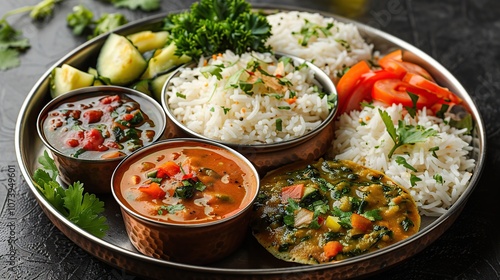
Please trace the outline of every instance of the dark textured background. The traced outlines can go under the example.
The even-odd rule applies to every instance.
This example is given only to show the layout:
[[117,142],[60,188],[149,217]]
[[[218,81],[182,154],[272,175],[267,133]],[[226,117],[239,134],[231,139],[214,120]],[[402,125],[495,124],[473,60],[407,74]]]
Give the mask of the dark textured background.
[[[498,232],[500,187],[497,174],[500,170],[500,85],[500,0],[430,1],[394,0],[374,1],[366,0],[369,5],[365,11],[355,14],[357,20],[392,34],[414,45],[433,57],[451,72],[463,85],[477,105],[484,119],[487,136],[487,159],[482,178],[456,222],[435,242],[415,256],[396,266],[373,276],[369,279],[500,279],[500,236]],[[96,16],[106,12],[116,12],[115,8],[100,1],[92,0],[71,1],[67,0],[57,6],[54,17],[48,21],[33,23],[27,15],[10,17],[7,21],[30,39],[32,46],[21,58],[21,67],[0,72],[0,279],[136,279],[134,275],[127,275],[99,261],[68,240],[48,219],[37,204],[22,176],[14,152],[14,138],[15,124],[19,110],[26,96],[37,80],[59,59],[85,40],[72,35],[65,23],[65,18],[73,6],[82,3],[93,10]],[[344,13],[334,1],[317,1],[284,0],[272,2],[321,10],[340,14]],[[0,15],[11,9],[39,2],[36,0],[1,0]],[[192,1],[162,1],[162,12],[181,9],[189,6]],[[151,14],[121,10],[129,20],[139,19]],[[273,1],[250,1],[254,3],[267,3]]]

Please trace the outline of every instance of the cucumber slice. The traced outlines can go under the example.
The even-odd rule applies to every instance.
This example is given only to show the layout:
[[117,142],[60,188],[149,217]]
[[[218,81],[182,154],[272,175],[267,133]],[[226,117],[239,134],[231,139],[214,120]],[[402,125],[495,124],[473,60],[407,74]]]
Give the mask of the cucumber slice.
[[146,68],[148,64],[136,47],[125,37],[114,33],[111,33],[105,42],[98,56],[96,68],[100,76],[102,76],[108,79],[112,85],[126,85],[139,78]]
[[149,30],[147,30],[128,35],[127,37],[137,48],[141,53],[157,49],[162,48],[166,45],[168,39],[169,33],[166,31],[153,32]]
[[176,47],[174,43],[172,43],[167,46],[163,48],[156,50],[153,56],[149,61],[146,71],[142,74],[141,79],[151,79],[155,77],[160,74],[164,73],[173,67],[183,64],[190,61],[192,59],[189,57],[184,55],[180,57],[175,55]]
[[88,71],[87,71],[88,73],[93,75],[95,79],[94,78],[93,86],[98,86],[105,85],[105,83],[101,80],[97,71],[95,68],[89,67]]
[[61,67],[57,67],[52,70],[50,77],[50,89],[51,97],[54,98],[72,90],[93,85],[95,79],[94,75],[85,72],[71,66],[67,64],[63,64]]
[[152,96],[152,94],[150,88],[150,80],[140,80],[132,85],[132,89],[134,89],[144,93],[150,96]]
[[150,86],[153,98],[157,101],[161,103],[161,95],[163,87],[166,82],[173,72],[168,72],[170,73],[163,74],[155,78],[151,81]]

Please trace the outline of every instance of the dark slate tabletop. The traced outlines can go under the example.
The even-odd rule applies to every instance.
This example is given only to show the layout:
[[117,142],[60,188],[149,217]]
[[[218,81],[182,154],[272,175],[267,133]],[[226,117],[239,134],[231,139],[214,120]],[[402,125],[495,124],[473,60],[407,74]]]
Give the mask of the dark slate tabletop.
[[[369,4],[367,9],[355,15],[355,19],[396,36],[414,45],[433,57],[451,72],[462,84],[471,96],[482,114],[487,135],[487,157],[483,175],[459,217],[441,237],[418,254],[391,268],[374,275],[369,279],[500,279],[500,237],[498,233],[500,188],[497,175],[500,170],[500,44],[500,1],[494,0],[444,0],[438,1],[386,0],[380,1],[358,0]],[[75,5],[82,3],[93,10],[97,16],[105,12],[116,12],[115,8],[104,1],[90,0],[67,0],[57,5],[53,19],[41,22],[32,22],[26,14],[7,18],[10,24],[21,31],[30,41],[32,46],[21,58],[21,66],[0,73],[0,279],[138,279],[133,275],[124,273],[98,260],[70,241],[50,222],[36,202],[21,173],[14,149],[15,125],[19,110],[26,96],[37,80],[58,60],[86,40],[73,36],[66,24],[65,17]],[[343,14],[336,3],[342,0],[318,1],[282,0],[278,1],[251,1],[255,3],[271,2]],[[0,6],[0,16],[11,9],[39,2],[36,0],[3,0]],[[170,1],[162,1],[162,12],[182,9],[188,7],[192,1]],[[120,10],[130,20],[140,19],[152,14],[138,11]]]

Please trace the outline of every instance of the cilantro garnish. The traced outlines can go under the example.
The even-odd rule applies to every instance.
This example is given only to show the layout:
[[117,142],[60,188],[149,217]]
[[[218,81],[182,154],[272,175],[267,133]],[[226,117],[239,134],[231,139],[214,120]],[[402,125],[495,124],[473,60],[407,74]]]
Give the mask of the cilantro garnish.
[[405,158],[401,156],[397,156],[396,159],[396,163],[405,167],[415,172],[418,170],[416,169],[411,165],[409,164],[408,163]]
[[104,202],[100,201],[94,194],[84,193],[83,184],[79,182],[75,182],[66,189],[61,186],[57,181],[58,171],[53,159],[51,159],[46,150],[43,155],[37,160],[44,168],[39,168],[34,172],[33,179],[36,186],[45,197],[50,204],[64,216],[69,220],[81,228],[98,237],[104,237],[109,228],[106,218],[101,215],[104,210]]
[[169,214],[173,214],[186,208],[185,207],[183,204],[176,204],[174,205],[164,205],[160,206],[158,210],[157,209],[157,214],[159,215],[163,215],[163,211],[167,211]]
[[410,177],[410,183],[413,188],[415,186],[417,182],[422,181],[422,179],[418,177],[414,174],[411,174]]
[[119,8],[126,8],[132,10],[140,10],[148,12],[153,11],[160,9],[160,0],[106,0],[111,3],[116,7]]
[[407,93],[411,99],[412,101],[412,107],[406,106],[405,107],[412,118],[415,118],[417,111],[417,102],[419,98],[419,96],[409,91],[407,91]]
[[426,141],[427,138],[437,135],[437,131],[431,128],[424,130],[424,128],[420,126],[406,125],[403,120],[399,120],[398,124],[398,128],[396,129],[391,118],[387,112],[380,109],[378,109],[380,115],[386,127],[387,131],[391,137],[394,142],[394,145],[388,155],[388,158],[391,158],[396,149],[406,144],[413,144]]
[[307,46],[309,42],[309,40],[313,37],[318,37],[319,35],[319,31],[326,37],[331,35],[331,32],[329,30],[333,27],[333,23],[328,23],[327,26],[323,27],[316,24],[312,23],[306,19],[304,19],[304,24],[299,32],[292,32],[293,35],[302,35],[302,38],[299,39],[299,43],[303,46]]

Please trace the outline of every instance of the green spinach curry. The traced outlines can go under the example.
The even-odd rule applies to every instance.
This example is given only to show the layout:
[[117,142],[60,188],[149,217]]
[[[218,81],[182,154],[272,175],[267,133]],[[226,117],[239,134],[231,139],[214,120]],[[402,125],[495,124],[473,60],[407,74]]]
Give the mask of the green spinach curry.
[[261,189],[255,207],[252,222],[252,231],[259,243],[275,256],[283,260],[307,264],[316,264],[336,261],[363,254],[391,245],[416,233],[420,226],[420,217],[415,203],[408,191],[380,172],[372,170],[349,161],[325,160],[321,159],[311,164],[302,163],[289,165],[278,169],[266,175],[261,182]]

